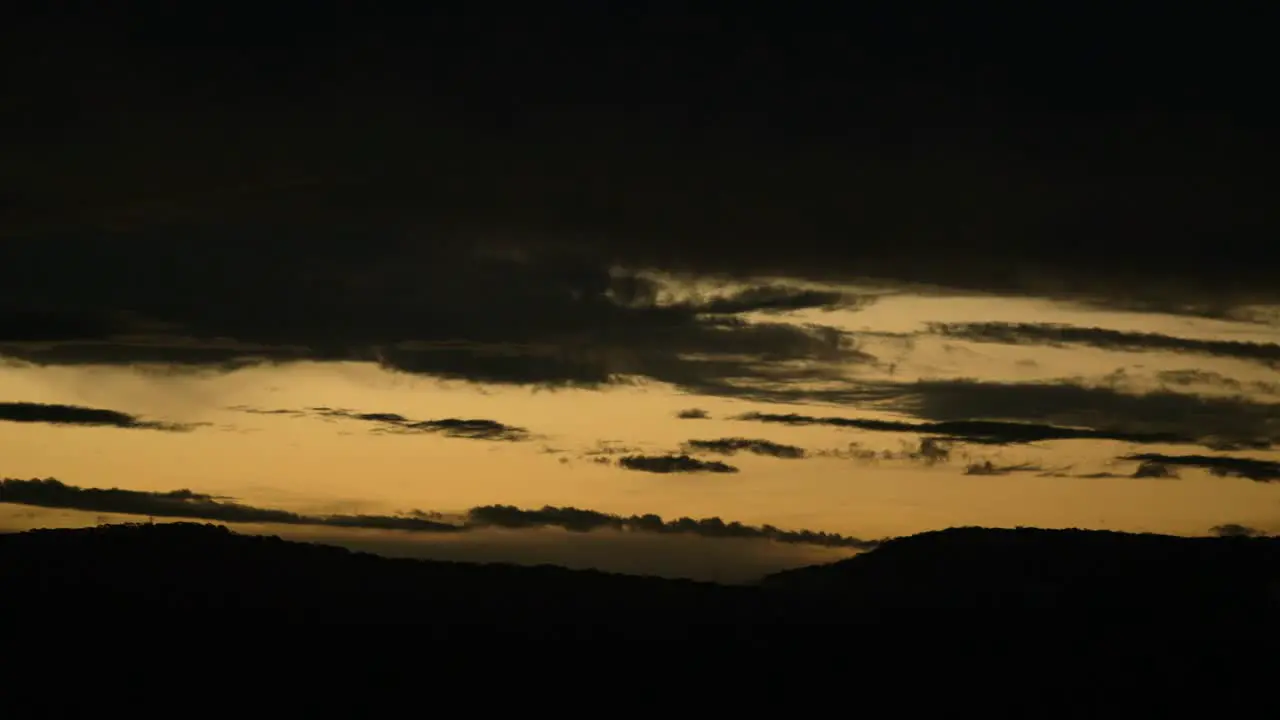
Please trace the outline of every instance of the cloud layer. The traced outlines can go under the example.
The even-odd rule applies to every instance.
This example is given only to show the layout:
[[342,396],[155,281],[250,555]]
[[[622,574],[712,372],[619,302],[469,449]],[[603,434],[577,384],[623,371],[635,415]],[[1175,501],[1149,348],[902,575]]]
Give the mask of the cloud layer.
[[[63,309],[48,312],[52,340],[33,341],[28,319],[12,324],[13,333],[0,337],[0,356],[38,365],[157,364],[179,368],[227,371],[255,364],[311,360],[357,360],[374,362],[390,370],[454,380],[519,385],[594,387],[640,379],[668,383],[693,393],[743,396],[742,377],[772,382],[803,382],[840,377],[842,365],[871,362],[848,333],[824,326],[746,318],[747,314],[863,303],[842,293],[760,283],[708,297],[665,298],[656,279],[558,256],[535,260],[501,257],[455,258],[441,265],[425,256],[422,263],[376,263],[358,272],[349,266],[301,266],[273,279],[248,277],[233,255],[209,260],[208,275],[189,279],[189,288],[165,287],[178,267],[109,291],[120,303],[138,311],[109,325],[98,321],[99,311],[80,307],[57,295],[28,299],[32,306],[47,302]],[[0,315],[30,311],[0,303]],[[102,279],[96,274],[76,280],[88,288]],[[236,289],[222,284],[224,276],[241,278]]]
[[807,530],[783,530],[770,525],[752,526],[723,521],[718,517],[695,519],[685,517],[668,521],[654,514],[622,516],[568,507],[545,507],[539,510],[525,510],[512,506],[495,505],[472,508],[461,518],[451,518],[439,513],[413,511],[400,515],[305,515],[282,510],[255,507],[188,490],[161,492],[82,488],[51,479],[0,479],[0,502],[84,511],[240,523],[259,523],[347,528],[361,528],[428,533],[456,533],[485,528],[524,528],[555,527],[576,532],[609,529],[652,534],[684,534],[710,538],[765,539],[777,542],[870,550],[878,542]]

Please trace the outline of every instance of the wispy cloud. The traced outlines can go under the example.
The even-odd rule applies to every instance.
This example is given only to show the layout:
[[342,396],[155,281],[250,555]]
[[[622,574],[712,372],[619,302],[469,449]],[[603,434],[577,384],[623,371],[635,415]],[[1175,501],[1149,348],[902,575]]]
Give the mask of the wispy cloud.
[[1214,371],[1194,369],[1160,371],[1156,373],[1157,380],[1165,384],[1183,387],[1217,388],[1236,393],[1244,392],[1269,395],[1280,395],[1280,383],[1260,381],[1243,382]]
[[397,515],[309,515],[236,503],[227,499],[186,490],[163,492],[80,488],[52,479],[0,479],[0,502],[42,507],[71,509],[94,512],[239,523],[255,523],[391,530],[419,533],[457,533],[488,528],[513,529],[555,527],[577,532],[611,529],[636,533],[693,535],[710,538],[762,539],[785,543],[871,550],[879,542],[808,530],[783,530],[771,525],[753,526],[714,517],[699,519],[684,517],[669,521],[653,514],[625,516],[575,508],[547,506],[534,511],[501,504],[473,508],[456,521],[443,514],[416,510]]
[[141,429],[180,432],[193,430],[197,425],[143,420],[134,415],[114,410],[71,405],[24,402],[0,402],[0,421],[76,426],[109,427],[128,429]]
[[936,437],[922,437],[917,443],[903,442],[900,450],[883,449],[879,450],[863,447],[859,442],[851,442],[844,448],[818,450],[810,453],[814,456],[856,460],[866,462],[874,462],[882,460],[919,462],[931,466],[948,462],[951,458],[953,441]]
[[705,410],[698,408],[690,408],[679,411],[676,415],[677,418],[682,419],[710,419],[710,414]]
[[382,412],[360,412],[344,409],[324,407],[313,407],[300,410],[284,409],[274,409],[268,410],[238,406],[231,409],[255,414],[295,416],[362,421],[375,424],[378,431],[406,434],[418,433],[443,435],[447,437],[482,440],[517,442],[529,440],[533,437],[527,429],[509,425],[490,419],[468,419],[450,418],[427,420],[412,420],[398,413]]

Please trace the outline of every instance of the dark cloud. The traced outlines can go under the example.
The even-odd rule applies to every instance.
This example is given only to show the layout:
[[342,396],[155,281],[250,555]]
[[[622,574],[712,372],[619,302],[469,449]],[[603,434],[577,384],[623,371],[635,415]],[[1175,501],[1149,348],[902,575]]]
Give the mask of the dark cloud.
[[868,549],[875,547],[879,541],[860,540],[836,534],[807,531],[785,531],[770,525],[756,527],[734,522],[726,523],[717,517],[696,520],[686,517],[668,521],[654,514],[622,516],[572,508],[545,507],[540,510],[522,510],[512,506],[486,506],[471,510],[468,514],[468,523],[473,526],[492,526],[508,528],[546,527],[552,526],[574,531],[609,529],[653,533],[676,533],[718,538],[771,539],[779,542]]
[[691,304],[692,308],[698,312],[716,314],[737,314],[751,312],[775,313],[814,308],[824,308],[831,309],[838,306],[856,306],[870,301],[870,298],[851,296],[842,292],[818,290],[801,290],[779,285],[766,285],[746,289],[723,297],[714,298]]
[[1280,383],[1260,381],[1243,382],[1217,372],[1197,369],[1159,371],[1156,376],[1160,382],[1181,387],[1208,387],[1224,389],[1236,393],[1243,392],[1280,395]]
[[489,528],[523,529],[556,527],[578,533],[606,529],[640,533],[692,535],[709,538],[765,539],[785,543],[860,549],[875,548],[877,541],[863,540],[837,534],[805,530],[783,530],[771,525],[753,526],[724,521],[717,517],[694,519],[686,517],[668,521],[654,514],[623,516],[569,507],[546,506],[539,510],[524,510],[513,506],[497,505],[475,507],[453,522],[444,515],[416,510],[399,515],[308,515],[244,505],[210,495],[184,490],[164,492],[80,488],[52,479],[0,479],[0,503],[95,512],[227,522],[389,530],[428,533],[457,533]]
[[916,449],[907,451],[906,458],[923,461],[927,464],[935,464],[949,461],[951,454],[951,447],[949,443],[934,437],[926,437],[921,439]]
[[617,440],[602,440],[596,442],[595,447],[582,453],[584,456],[593,457],[605,457],[607,462],[607,456],[613,456],[627,454],[634,454],[642,452],[639,448],[633,446],[629,446]]
[[[932,429],[924,431],[948,434],[945,429],[959,429],[958,435],[1022,436],[1022,442],[1057,439],[1109,439],[1139,443],[1191,443],[1219,449],[1251,447],[1264,448],[1280,438],[1280,405],[1235,397],[1206,397],[1163,391],[1135,395],[1107,387],[1090,387],[1066,381],[1038,383],[992,383],[959,379],[923,381],[893,386],[876,385],[875,409],[902,412],[931,422]],[[968,424],[983,428],[993,421],[992,429],[975,431]]]
[[706,440],[690,440],[685,443],[685,447],[692,452],[708,452],[726,455],[733,455],[743,451],[758,455],[789,459],[800,459],[806,457],[805,449],[796,446],[776,443],[768,440],[735,437]]
[[880,432],[904,432],[937,435],[961,442],[995,445],[1028,443],[1064,439],[1112,439],[1133,442],[1149,442],[1153,443],[1176,442],[1181,438],[1168,434],[1123,433],[1015,422],[968,420],[917,423],[911,422],[838,417],[824,417],[795,414],[777,414],[749,412],[733,418],[738,420],[795,425],[820,425]]
[[[504,19],[426,9],[390,20],[356,12],[295,17],[260,12],[183,26],[173,17],[107,10],[4,24],[3,65],[27,70],[10,75],[4,117],[13,142],[0,178],[0,268],[18,268],[0,279],[11,293],[60,284],[59,293],[121,302],[128,289],[47,282],[76,255],[121,286],[142,276],[153,283],[183,259],[154,301],[187,315],[180,303],[203,295],[264,309],[317,281],[313,267],[345,268],[344,279],[359,279],[369,256],[404,257],[407,268],[464,267],[443,253],[427,261],[400,246],[502,242],[526,253],[569,249],[595,261],[743,275],[886,278],[988,291],[1038,293],[1209,312],[1278,297],[1268,260],[1276,233],[1274,142],[1254,88],[1265,85],[1266,37],[1240,39],[1250,23],[1228,23],[1230,36],[1205,29],[1204,18],[1165,18],[1171,30],[1154,38],[1144,17],[1070,20],[1024,13],[1015,21],[994,22],[956,10],[929,19],[865,20],[841,8],[822,18],[805,11],[736,12],[732,23],[646,12],[620,19],[575,16],[570,23],[534,9]],[[210,247],[228,248],[241,290],[207,295],[185,281],[224,270],[204,263]],[[167,238],[158,248],[132,248],[139,265],[105,263],[107,255],[151,231]],[[1190,56],[1176,43],[1192,35],[1221,51]],[[288,231],[308,237],[301,252],[281,241]],[[40,263],[13,262],[30,252],[44,255]]]
[[195,425],[142,420],[133,415],[113,410],[70,405],[23,402],[0,402],[0,421],[27,423],[43,423],[61,425],[111,427],[131,429],[143,429],[179,432],[191,430]]
[[630,470],[660,474],[675,473],[738,473],[738,468],[719,461],[704,461],[685,454],[671,454],[669,455],[632,455],[620,458],[617,462],[618,466]]
[[103,339],[126,331],[127,327],[122,319],[91,312],[68,312],[47,308],[12,308],[0,313],[0,342],[43,342],[69,340]]
[[1269,482],[1280,481],[1280,462],[1253,458],[1218,456],[1188,455],[1167,455],[1155,453],[1125,455],[1118,459],[1158,465],[1193,467],[1207,470],[1214,475],[1239,477],[1261,482]]
[[[113,302],[145,314],[148,320],[117,334],[36,342],[0,341],[0,356],[39,365],[92,364],[144,364],[227,371],[262,363],[350,360],[374,362],[390,370],[465,381],[560,387],[592,387],[643,380],[665,381],[689,392],[730,395],[761,391],[742,387],[742,379],[786,383],[839,378],[841,365],[874,360],[856,348],[852,335],[825,326],[744,320],[740,313],[784,307],[809,307],[838,295],[769,285],[745,289],[727,299],[674,303],[660,299],[658,280],[560,256],[537,259],[433,255],[446,250],[424,246],[422,257],[396,262],[357,258],[321,260],[303,243],[260,263],[294,262],[298,265],[265,275],[254,263],[215,243],[199,251],[211,256],[188,261],[208,271],[179,290],[165,285],[189,264],[137,277],[128,285],[102,289]],[[157,246],[142,244],[158,252],[152,263],[170,257]],[[30,303],[44,302],[43,291],[33,288]],[[95,274],[75,280],[91,284],[101,279]],[[115,258],[133,268],[137,261]]]
[[255,414],[301,416],[362,421],[376,424],[379,431],[406,434],[418,433],[443,435],[449,437],[480,440],[517,442],[529,440],[533,437],[526,428],[511,426],[491,419],[465,419],[451,418],[415,421],[396,413],[378,412],[358,412],[349,410],[324,407],[315,407],[302,410],[280,409],[266,410],[239,406],[230,408]]
[[90,365],[139,366],[176,372],[230,372],[250,367],[310,359],[306,349],[290,346],[271,346],[214,339],[207,340],[180,336],[153,335],[148,337],[118,336],[89,341],[72,340],[41,343],[0,343],[0,356],[39,366],[86,366]]
[[930,332],[972,341],[1014,344],[1081,345],[1113,350],[1134,351],[1160,351],[1226,357],[1255,361],[1274,366],[1280,361],[1280,344],[1183,338],[1156,333],[1127,332],[1094,327],[1079,327],[1059,324],[978,322],[974,323],[934,323],[930,325]]
[[680,419],[708,419],[712,416],[705,410],[697,408],[690,408],[679,411],[676,416]]
[[873,463],[881,460],[918,462],[930,466],[950,462],[953,442],[935,437],[922,437],[917,443],[903,442],[900,450],[883,449],[879,450],[863,447],[859,442],[851,442],[844,448],[818,450],[811,453],[814,457],[827,457]]
[[1269,534],[1262,530],[1255,528],[1234,523],[1213,526],[1210,530],[1210,534],[1222,537],[1264,537]]
[[818,425],[883,432],[904,432],[943,436],[968,443],[1007,444],[1076,439],[1094,439],[1149,444],[1197,444],[1217,450],[1266,449],[1280,438],[1280,405],[1242,397],[1207,397],[1167,391],[1128,393],[1113,387],[1081,385],[1078,380],[1032,383],[1005,383],[957,379],[897,383],[870,381],[850,384],[843,390],[814,392],[812,399],[911,416],[915,421],[748,412],[733,419],[796,425]]
[[221,498],[184,489],[168,492],[152,492],[115,489],[80,488],[52,479],[0,479],[0,502],[97,512],[246,523],[269,523],[299,525],[319,525],[350,528],[360,527],[405,530],[419,532],[457,532],[460,527],[414,514],[399,516],[349,515],[309,516],[282,510],[259,508],[240,504]]
[[968,464],[964,470],[964,475],[987,476],[999,476],[1022,472],[1039,472],[1043,470],[1042,466],[1034,463],[1024,463],[1009,465],[998,465],[989,460]]
[[1179,476],[1176,469],[1163,462],[1153,460],[1149,460],[1141,463],[1130,476],[1134,478],[1146,478],[1177,479]]

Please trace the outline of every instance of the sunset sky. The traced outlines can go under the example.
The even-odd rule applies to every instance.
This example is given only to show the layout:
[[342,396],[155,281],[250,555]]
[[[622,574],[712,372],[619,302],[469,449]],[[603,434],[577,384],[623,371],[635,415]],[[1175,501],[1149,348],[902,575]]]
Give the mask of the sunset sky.
[[[25,72],[10,78],[0,183],[0,477],[58,479],[64,487],[4,486],[0,531],[141,517],[246,520],[234,526],[412,556],[533,561],[734,580],[847,555],[881,538],[960,525],[1074,527],[1199,535],[1230,523],[1280,533],[1280,288],[1275,270],[1274,152],[1228,82],[1200,92],[1179,65],[1106,65],[1107,38],[1069,72],[1020,34],[999,48],[1042,63],[949,62],[932,27],[902,27],[868,42],[744,18],[730,30],[685,18],[631,18],[606,41],[514,18],[457,40],[437,22],[426,41],[385,20],[330,16],[277,26],[118,17],[32,17],[3,43]],[[583,534],[561,513],[498,516],[469,510],[491,506],[578,508],[621,517]],[[756,530],[656,531],[633,516],[735,520]],[[240,510],[285,510],[293,519],[279,524]],[[74,488],[135,490],[110,500]],[[1147,93],[1118,90],[1139,75]],[[422,522],[389,530],[393,517]]]

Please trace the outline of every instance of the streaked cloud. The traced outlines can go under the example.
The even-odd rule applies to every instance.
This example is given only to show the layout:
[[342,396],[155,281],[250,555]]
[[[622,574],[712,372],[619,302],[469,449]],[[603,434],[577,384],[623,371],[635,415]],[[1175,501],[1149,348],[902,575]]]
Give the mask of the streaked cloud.
[[793,413],[783,414],[748,412],[733,418],[738,420],[791,425],[819,425],[879,432],[912,433],[941,436],[957,441],[980,444],[996,445],[1030,443],[1052,440],[1071,439],[1103,439],[1152,443],[1178,442],[1181,437],[1166,433],[1136,433],[1114,432],[1026,423],[997,421],[965,420],[934,422],[913,422],[827,416],[813,416]]
[[30,480],[10,479],[0,480],[0,502],[97,512],[246,523],[266,523],[409,530],[416,532],[457,532],[459,527],[418,514],[399,516],[362,515],[334,515],[318,516],[304,515],[288,511],[243,505],[227,499],[183,489],[167,492],[154,492],[119,489],[82,488],[47,478]]
[[306,416],[321,418],[361,421],[375,424],[378,432],[437,434],[448,437],[481,440],[519,442],[534,438],[527,429],[509,425],[490,419],[468,419],[450,418],[427,420],[412,420],[397,413],[381,412],[359,412],[350,410],[324,407],[313,407],[300,410],[282,409],[265,410],[240,406],[233,409],[248,413],[269,415]]
[[1096,327],[1081,327],[1059,324],[984,322],[967,323],[933,323],[929,326],[932,333],[971,341],[1012,344],[1081,345],[1111,350],[1134,351],[1159,351],[1187,354],[1196,354],[1256,361],[1273,367],[1280,362],[1280,344],[1222,340],[1209,340],[1177,337],[1156,333],[1126,332]]
[[[1071,381],[1028,383],[1001,383],[956,379],[923,381],[893,386],[875,386],[881,398],[875,405],[876,409],[895,411],[936,423],[971,423],[975,422],[1018,423],[1028,441],[1077,438],[1109,439],[1140,443],[1176,443],[1197,444],[1216,449],[1265,448],[1280,439],[1280,403],[1263,402],[1241,397],[1204,397],[1167,391],[1129,393],[1105,386],[1090,386]],[[1000,424],[994,434],[1006,431]]]
[[126,429],[140,429],[180,432],[192,430],[197,425],[144,420],[134,415],[114,410],[73,405],[36,403],[32,402],[0,402],[0,421],[23,423],[37,423],[72,426],[111,427]]

